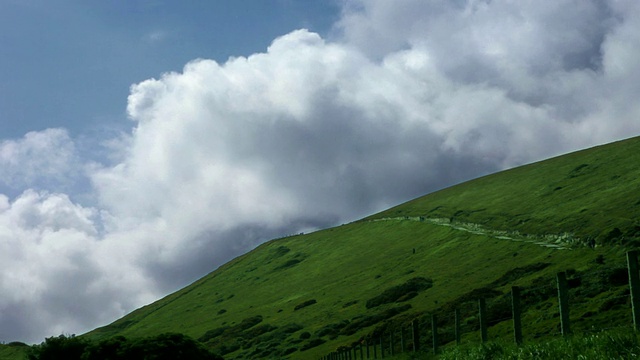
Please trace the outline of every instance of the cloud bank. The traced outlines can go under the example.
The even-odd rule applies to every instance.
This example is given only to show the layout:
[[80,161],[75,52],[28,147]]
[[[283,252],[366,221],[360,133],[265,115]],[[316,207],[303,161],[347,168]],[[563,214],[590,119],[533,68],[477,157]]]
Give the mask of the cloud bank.
[[[347,1],[330,41],[308,30],[297,30],[274,40],[265,52],[221,62],[196,58],[180,71],[132,85],[127,108],[133,131],[110,141],[111,162],[85,158],[65,129],[51,129],[0,142],[1,183],[6,187],[28,189],[12,197],[0,195],[0,340],[37,341],[60,332],[79,333],[104,324],[195,279],[267,239],[347,222],[456,182],[539,159],[640,133],[640,66],[640,7],[636,1],[397,1]],[[79,176],[91,182],[91,201],[75,201],[69,186]]]

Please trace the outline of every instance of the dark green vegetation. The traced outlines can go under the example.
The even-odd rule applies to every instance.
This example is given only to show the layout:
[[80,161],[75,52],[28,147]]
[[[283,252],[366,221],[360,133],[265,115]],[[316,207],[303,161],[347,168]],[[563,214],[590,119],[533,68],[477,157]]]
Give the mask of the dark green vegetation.
[[[481,295],[488,298],[490,337],[509,339],[511,322],[503,321],[510,286],[519,285],[527,289],[523,317],[525,339],[544,338],[558,331],[553,285],[555,272],[568,270],[572,285],[571,296],[578,304],[571,309],[575,329],[629,325],[631,320],[625,296],[624,251],[640,243],[640,137],[552,159],[488,176],[439,191],[353,223],[326,230],[271,241],[232,261],[187,287],[84,336],[98,341],[120,335],[133,339],[170,332],[185,333],[226,358],[315,358],[393,326],[408,324],[413,318],[426,319],[431,312],[445,314],[457,307],[462,307],[466,329],[475,330],[474,310],[466,305]],[[443,321],[443,341],[451,340],[451,331]],[[469,334],[463,340],[476,339],[478,334]]]
[[132,341],[120,336],[115,337],[96,342],[92,342],[84,338],[71,336],[72,337],[62,336],[47,338],[42,344],[31,347],[27,352],[29,360],[137,360],[141,359],[168,360],[220,360],[220,357],[211,353],[196,341],[181,334],[162,334],[156,336],[137,339]]
[[449,349],[439,356],[440,360],[458,359],[481,360],[487,359],[504,360],[524,360],[587,359],[594,360],[627,359],[638,358],[640,354],[640,344],[637,335],[629,332],[608,331],[606,332],[572,337],[568,339],[557,338],[549,341],[532,344],[526,344],[521,347],[517,347],[511,343],[493,342],[481,345],[459,347]]

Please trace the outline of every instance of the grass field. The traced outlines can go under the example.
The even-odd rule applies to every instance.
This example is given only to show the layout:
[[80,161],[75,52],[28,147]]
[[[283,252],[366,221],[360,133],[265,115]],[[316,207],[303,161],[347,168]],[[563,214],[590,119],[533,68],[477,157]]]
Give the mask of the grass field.
[[568,338],[556,338],[551,340],[535,342],[517,346],[510,342],[500,341],[494,341],[483,344],[468,345],[457,347],[451,347],[444,349],[438,356],[425,352],[414,353],[410,352],[384,357],[390,360],[456,360],[460,359],[473,360],[554,360],[558,359],[575,360],[601,360],[638,358],[640,354],[640,342],[637,334],[626,330],[611,330],[590,334],[573,336]]
[[28,347],[23,344],[10,344],[8,345],[0,345],[0,359],[5,360],[25,360]]
[[[574,298],[582,303],[574,309],[578,326],[604,326],[628,324],[628,311],[621,304],[605,314],[598,314],[598,303],[620,295],[622,287],[607,287],[601,275],[607,271],[614,273],[624,267],[624,250],[637,245],[640,238],[640,167],[636,157],[640,152],[640,138],[634,138],[491,175],[431,194],[353,223],[308,234],[273,240],[238,258],[183,289],[87,335],[96,339],[116,335],[139,337],[168,332],[181,332],[200,340],[227,358],[317,358],[341,346],[346,346],[392,324],[402,324],[459,303],[475,290],[481,289],[505,295],[512,285],[530,286],[552,283],[556,272],[566,270],[585,279],[589,290],[572,290]],[[525,313],[526,337],[539,338],[557,331],[557,319]],[[509,338],[511,330],[507,323],[496,323],[489,329],[493,338]],[[542,310],[555,306],[552,298],[538,305]],[[594,240],[598,245],[594,250],[589,246]]]

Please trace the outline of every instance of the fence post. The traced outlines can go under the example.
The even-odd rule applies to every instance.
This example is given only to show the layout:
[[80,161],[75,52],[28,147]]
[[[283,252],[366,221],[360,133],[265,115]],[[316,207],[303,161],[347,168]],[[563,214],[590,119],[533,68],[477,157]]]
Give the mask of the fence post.
[[558,296],[559,306],[561,325],[561,331],[563,336],[567,336],[571,334],[570,325],[569,309],[568,294],[568,288],[566,276],[566,272],[559,272],[557,274]]
[[370,359],[370,349],[369,340],[365,340],[366,348],[366,359]]
[[454,311],[454,319],[455,325],[454,323],[455,333],[456,345],[460,345],[461,339],[461,328],[460,324],[461,324],[460,314],[460,310],[456,308]]
[[377,345],[374,340],[373,347],[373,353],[374,359],[377,359]]
[[514,336],[516,344],[518,345],[522,344],[523,340],[522,333],[521,312],[520,301],[520,288],[517,286],[513,286],[511,291],[512,299],[512,314],[513,320]]
[[390,351],[389,352],[392,357],[394,354],[394,334],[393,330],[391,330],[390,333],[389,337],[390,343],[389,341],[390,349],[389,347]]
[[486,303],[486,302],[484,298],[480,298],[478,301],[479,307],[479,317],[481,336],[482,343],[488,342],[487,325]]
[[630,292],[632,308],[632,312],[634,328],[636,331],[640,331],[640,279],[638,263],[638,256],[637,251],[628,251],[627,253],[628,271],[630,287]]
[[380,351],[381,358],[384,358],[384,351],[383,344],[383,340],[382,335],[379,339]]
[[432,327],[432,340],[433,352],[435,356],[438,352],[438,342],[437,321],[437,316],[433,313],[431,317]]
[[418,319],[414,319],[412,322],[412,328],[413,348],[413,352],[418,352],[420,347],[419,342],[419,326]]

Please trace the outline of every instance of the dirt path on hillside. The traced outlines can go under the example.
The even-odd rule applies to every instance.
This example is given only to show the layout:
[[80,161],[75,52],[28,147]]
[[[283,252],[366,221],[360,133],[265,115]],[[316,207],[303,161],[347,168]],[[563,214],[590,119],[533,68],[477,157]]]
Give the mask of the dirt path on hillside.
[[564,234],[558,235],[554,234],[550,234],[542,236],[524,235],[517,232],[500,231],[483,228],[481,225],[472,223],[452,222],[448,219],[442,218],[410,217],[398,217],[394,218],[385,218],[370,220],[373,221],[411,221],[422,222],[440,226],[445,226],[457,230],[477,235],[481,235],[501,240],[517,242],[524,242],[552,249],[561,250],[571,250],[570,245],[579,241],[569,234]]

